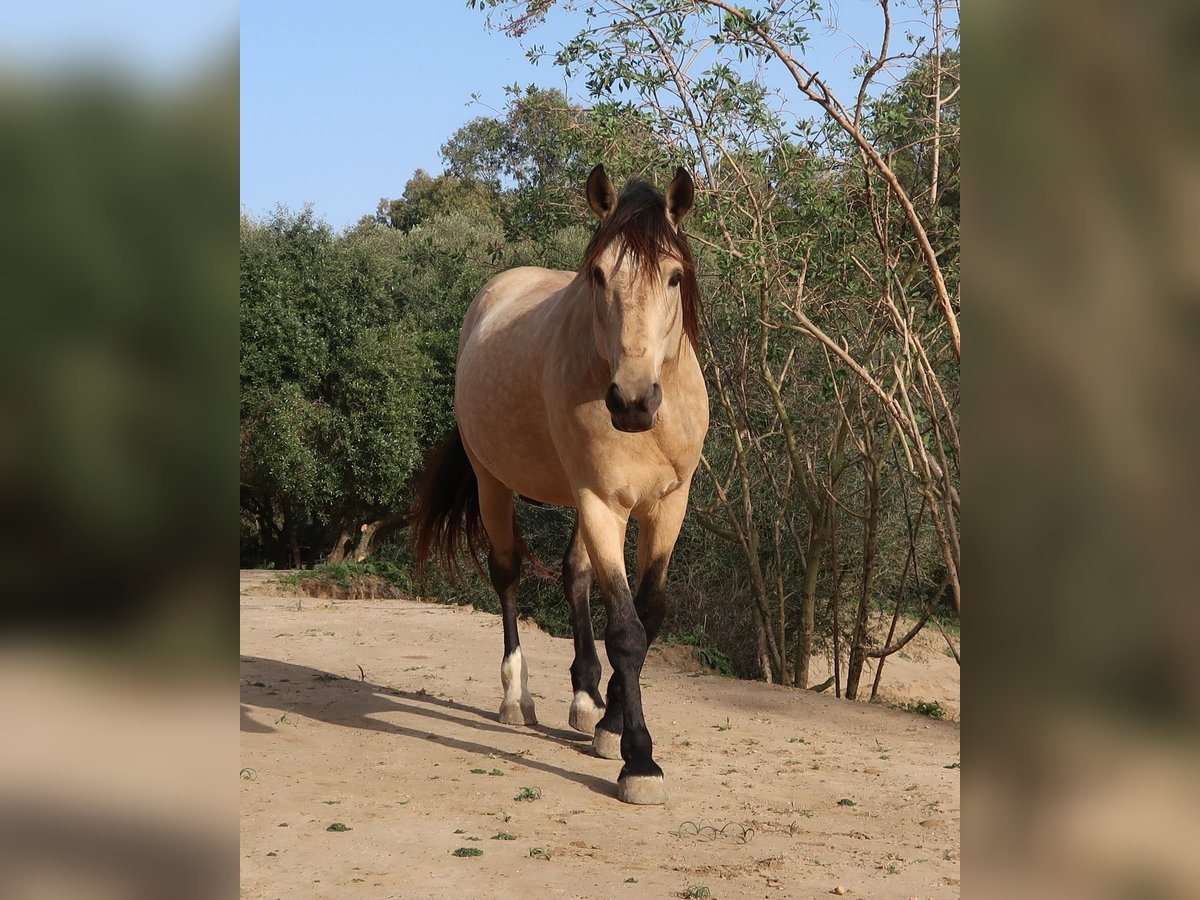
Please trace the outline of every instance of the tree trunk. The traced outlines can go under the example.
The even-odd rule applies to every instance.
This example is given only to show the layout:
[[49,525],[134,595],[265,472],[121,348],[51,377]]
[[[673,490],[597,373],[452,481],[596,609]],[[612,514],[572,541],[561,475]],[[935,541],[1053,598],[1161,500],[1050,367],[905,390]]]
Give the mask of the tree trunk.
[[812,654],[812,645],[815,628],[815,594],[825,537],[821,532],[814,529],[809,545],[806,563],[803,606],[795,660],[795,686],[803,689],[809,686],[810,663]]
[[296,569],[303,569],[303,562],[299,544],[297,531],[293,520],[289,517],[287,521],[287,529],[291,558],[291,568]]
[[330,565],[337,565],[341,563],[345,560],[349,544],[353,537],[353,531],[351,526],[347,525],[342,528],[333,546],[328,555],[326,562]]
[[376,538],[407,522],[407,517],[402,514],[391,514],[369,523],[362,524],[360,528],[360,537],[354,551],[354,558],[356,562],[363,562],[369,557],[373,549],[373,543]]
[[758,662],[761,674],[765,682],[769,684],[773,683],[771,660],[767,647],[765,629],[761,614],[755,606],[753,609],[757,640]]
[[867,633],[874,574],[880,499],[879,465],[877,460],[871,459],[868,464],[868,484],[869,508],[864,530],[864,549],[862,590],[850,654],[845,695],[848,700],[856,699],[868,646]]

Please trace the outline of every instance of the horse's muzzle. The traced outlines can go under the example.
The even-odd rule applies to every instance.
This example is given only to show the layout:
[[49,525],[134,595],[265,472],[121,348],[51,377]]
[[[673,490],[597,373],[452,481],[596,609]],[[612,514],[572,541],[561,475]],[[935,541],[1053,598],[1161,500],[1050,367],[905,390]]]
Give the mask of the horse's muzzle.
[[606,406],[610,413],[614,428],[625,433],[637,433],[649,430],[655,425],[657,412],[662,402],[662,391],[659,383],[654,383],[646,395],[635,400],[628,400],[615,382],[610,384],[605,397]]

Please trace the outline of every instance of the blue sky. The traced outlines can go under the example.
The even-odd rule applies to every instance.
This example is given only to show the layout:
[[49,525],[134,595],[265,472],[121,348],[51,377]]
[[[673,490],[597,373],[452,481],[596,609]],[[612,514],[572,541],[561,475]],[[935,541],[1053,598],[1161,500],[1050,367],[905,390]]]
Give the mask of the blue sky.
[[171,86],[214,64],[236,41],[238,22],[238,0],[40,0],[0,2],[0,71],[53,74],[97,68],[120,71],[152,86]]
[[[374,210],[381,196],[397,197],[416,168],[440,172],[439,146],[460,126],[475,116],[493,114],[505,104],[503,86],[512,82],[572,89],[553,65],[528,63],[522,43],[486,29],[484,15],[460,0],[415,3],[402,0],[356,0],[340,4],[307,0],[243,0],[241,7],[241,201],[243,210],[260,217],[281,203],[296,210],[308,202],[334,227],[346,227]],[[814,31],[805,59],[847,97],[850,73],[858,58],[846,33]],[[831,5],[841,30],[876,44],[880,30],[876,0],[843,0]],[[551,48],[575,34],[580,17],[558,13],[524,40]],[[467,106],[473,92],[479,95],[479,104]]]

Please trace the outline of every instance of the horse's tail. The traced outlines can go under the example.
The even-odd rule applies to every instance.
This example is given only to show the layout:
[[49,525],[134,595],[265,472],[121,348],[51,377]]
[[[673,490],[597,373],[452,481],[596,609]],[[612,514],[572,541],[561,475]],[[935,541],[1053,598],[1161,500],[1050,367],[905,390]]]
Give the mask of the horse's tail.
[[412,534],[415,570],[418,581],[423,580],[428,562],[432,559],[454,576],[461,574],[461,555],[464,545],[476,568],[480,568],[479,553],[486,545],[486,534],[480,512],[477,479],[466,453],[458,427],[454,426],[444,441],[430,452],[425,461],[414,507]]
[[[489,545],[480,510],[477,478],[464,447],[459,429],[456,425],[447,435],[446,439],[427,456],[420,479],[412,520],[412,533],[415,575],[418,581],[423,580],[427,565],[431,559],[456,579],[461,576],[463,550],[479,574],[486,573],[479,557]],[[513,530],[517,551],[531,563],[535,574],[546,578],[551,572],[534,555],[520,536],[514,513]]]

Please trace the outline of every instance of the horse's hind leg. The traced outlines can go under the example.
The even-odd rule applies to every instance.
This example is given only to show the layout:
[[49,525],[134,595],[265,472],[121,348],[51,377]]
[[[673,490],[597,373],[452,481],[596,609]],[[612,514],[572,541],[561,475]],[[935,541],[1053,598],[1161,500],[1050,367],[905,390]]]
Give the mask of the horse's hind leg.
[[574,695],[569,714],[569,723],[572,728],[587,734],[594,734],[597,723],[604,714],[605,706],[599,691],[601,669],[594,638],[590,610],[590,592],[592,581],[592,566],[586,548],[579,534],[579,525],[577,519],[563,563],[564,588],[571,611],[575,655],[570,671]]
[[527,687],[528,669],[521,650],[517,627],[517,597],[521,566],[521,559],[516,547],[513,516],[513,496],[511,491],[480,467],[476,467],[479,489],[480,513],[491,544],[488,560],[490,578],[501,602],[504,638],[504,655],[501,666],[501,679],[504,692],[498,719],[505,724],[537,725],[534,704]]

